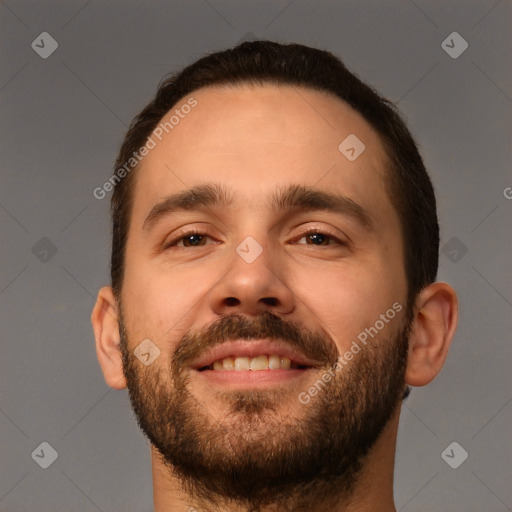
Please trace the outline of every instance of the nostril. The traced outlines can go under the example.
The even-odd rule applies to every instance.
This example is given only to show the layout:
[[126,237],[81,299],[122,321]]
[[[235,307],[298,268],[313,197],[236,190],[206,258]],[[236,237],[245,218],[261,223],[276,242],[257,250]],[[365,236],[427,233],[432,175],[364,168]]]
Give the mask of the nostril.
[[276,306],[277,304],[277,299],[273,297],[269,297],[267,298],[263,298],[262,300],[267,304],[272,306]]
[[235,306],[240,304],[240,302],[237,298],[231,297],[229,297],[225,299],[226,304],[229,306]]

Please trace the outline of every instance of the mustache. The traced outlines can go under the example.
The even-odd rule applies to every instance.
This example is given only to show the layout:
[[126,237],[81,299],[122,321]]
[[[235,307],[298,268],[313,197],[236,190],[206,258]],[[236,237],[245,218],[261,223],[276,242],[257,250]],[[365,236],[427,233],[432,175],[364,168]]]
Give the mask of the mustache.
[[173,357],[173,367],[178,370],[183,368],[205,352],[222,343],[236,339],[251,340],[269,339],[274,340],[280,339],[287,343],[307,357],[319,361],[323,361],[327,365],[331,366],[335,364],[338,358],[338,352],[335,343],[328,334],[308,330],[301,324],[288,321],[275,314],[266,311],[254,318],[239,314],[223,316],[203,330],[186,332],[176,347]]

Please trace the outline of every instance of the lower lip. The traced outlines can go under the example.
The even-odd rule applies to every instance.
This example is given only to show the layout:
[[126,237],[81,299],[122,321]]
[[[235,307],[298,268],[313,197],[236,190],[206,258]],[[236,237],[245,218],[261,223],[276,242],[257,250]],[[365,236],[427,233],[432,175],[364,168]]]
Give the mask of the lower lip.
[[207,380],[210,383],[242,387],[249,387],[271,385],[279,383],[286,383],[299,378],[309,375],[311,368],[306,369],[272,370],[211,370],[195,371],[199,378]]

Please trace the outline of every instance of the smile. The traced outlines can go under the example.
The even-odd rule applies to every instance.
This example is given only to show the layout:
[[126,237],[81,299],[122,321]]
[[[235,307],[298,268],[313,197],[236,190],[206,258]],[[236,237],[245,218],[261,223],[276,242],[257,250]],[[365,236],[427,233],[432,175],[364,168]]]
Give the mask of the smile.
[[228,357],[215,361],[211,364],[200,368],[199,371],[209,370],[218,371],[260,371],[269,370],[274,371],[279,370],[304,369],[308,366],[295,363],[285,356],[275,355],[259,355],[255,357]]

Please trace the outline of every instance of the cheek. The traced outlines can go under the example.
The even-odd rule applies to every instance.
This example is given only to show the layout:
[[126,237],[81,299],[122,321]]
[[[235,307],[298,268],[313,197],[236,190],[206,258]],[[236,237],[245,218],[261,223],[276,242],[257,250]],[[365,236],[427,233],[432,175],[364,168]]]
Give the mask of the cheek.
[[171,342],[185,330],[190,321],[190,316],[215,282],[215,276],[204,267],[186,270],[178,265],[168,266],[156,261],[152,262],[134,253],[126,261],[126,271],[123,289],[123,305],[132,327],[132,331],[138,336],[153,338],[167,344]]
[[387,266],[377,262],[357,268],[342,265],[337,268],[319,267],[314,273],[311,269],[308,273],[297,273],[292,280],[294,284],[292,288],[298,299],[298,307],[304,311],[304,315],[315,325],[324,329],[335,341],[340,352],[345,351],[359,334],[376,323],[388,310],[392,311],[383,328],[379,322],[383,336],[397,329],[397,320],[403,316],[393,309],[393,304],[398,303],[394,308],[405,311],[405,292],[402,276],[396,274]]

